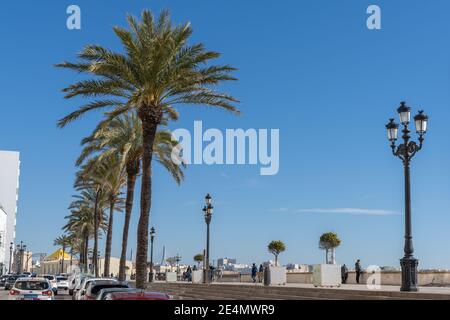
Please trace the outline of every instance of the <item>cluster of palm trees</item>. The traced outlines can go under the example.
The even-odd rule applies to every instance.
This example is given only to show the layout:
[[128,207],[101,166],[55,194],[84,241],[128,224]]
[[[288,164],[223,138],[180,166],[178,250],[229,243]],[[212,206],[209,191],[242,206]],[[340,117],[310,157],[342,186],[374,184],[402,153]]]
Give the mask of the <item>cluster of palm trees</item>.
[[87,137],[82,140],[83,149],[76,163],[78,170],[75,181],[76,190],[64,230],[66,234],[64,243],[55,240],[55,244],[70,249],[71,254],[78,254],[80,265],[87,267],[89,255],[92,255],[92,262],[96,275],[98,275],[98,248],[100,236],[106,235],[104,256],[105,260],[103,274],[108,275],[109,271],[113,233],[114,213],[125,211],[119,278],[125,279],[125,265],[130,221],[132,212],[135,186],[139,177],[141,182],[140,211],[137,233],[136,268],[136,287],[145,288],[147,273],[148,232],[150,215],[152,183],[152,164],[154,159],[168,170],[177,183],[181,183],[184,177],[182,160],[172,158],[181,156],[172,152],[177,143],[167,129],[168,122],[178,120],[178,113],[173,106],[191,104],[215,106],[237,113],[235,106],[237,100],[231,96],[217,91],[215,87],[222,82],[236,79],[230,75],[235,69],[227,65],[210,65],[210,61],[219,57],[219,53],[206,50],[202,44],[188,44],[192,29],[189,23],[173,26],[168,11],[162,11],[156,20],[149,11],[144,11],[140,20],[128,15],[128,29],[115,26],[114,31],[121,43],[123,51],[115,52],[98,45],[87,45],[78,55],[78,61],[61,63],[56,66],[73,70],[86,75],[87,79],[76,82],[63,90],[67,99],[78,97],[89,99],[88,103],[59,121],[58,126],[63,127],[92,110],[106,109],[95,130]]

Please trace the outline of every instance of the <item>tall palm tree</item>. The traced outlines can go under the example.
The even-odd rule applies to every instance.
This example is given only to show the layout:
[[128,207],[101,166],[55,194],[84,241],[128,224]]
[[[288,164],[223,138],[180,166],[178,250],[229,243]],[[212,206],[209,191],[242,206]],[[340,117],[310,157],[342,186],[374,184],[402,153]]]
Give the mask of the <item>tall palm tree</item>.
[[74,201],[69,205],[70,215],[66,216],[67,223],[63,228],[64,231],[75,234],[76,238],[80,240],[78,250],[80,253],[80,262],[85,272],[87,272],[89,245],[89,240],[94,237],[95,229],[95,220],[98,220],[101,229],[106,229],[104,224],[105,216],[102,208],[101,212],[100,219],[95,219],[94,206],[95,190],[87,188],[82,190],[79,195],[73,195]]
[[162,11],[156,22],[150,11],[144,11],[140,21],[128,15],[129,30],[115,26],[114,31],[120,40],[124,49],[122,53],[112,51],[97,45],[87,45],[78,56],[80,60],[74,63],[66,62],[56,66],[70,69],[93,76],[94,79],[82,80],[64,89],[67,99],[79,96],[95,99],[57,122],[61,128],[90,110],[108,108],[113,109],[105,115],[112,118],[134,109],[142,122],[143,155],[142,160],[142,180],[139,223],[137,233],[136,274],[136,286],[144,289],[146,280],[149,222],[151,203],[151,194],[153,146],[157,130],[164,118],[172,120],[179,118],[174,106],[178,104],[195,104],[219,107],[234,112],[238,112],[233,104],[238,101],[230,95],[216,91],[214,87],[224,81],[237,80],[229,74],[236,69],[226,65],[207,65],[210,61],[219,57],[219,53],[206,50],[202,44],[187,44],[193,31],[189,23],[177,26],[172,25],[168,11]]
[[82,166],[81,170],[77,172],[75,183],[75,188],[80,191],[87,189],[91,192],[86,193],[85,196],[89,197],[89,201],[93,203],[94,223],[94,236],[93,259],[93,264],[95,276],[99,277],[98,258],[99,230],[101,222],[101,215],[100,213],[106,205],[107,197],[106,193],[104,192],[105,176],[107,176],[109,170],[108,166],[99,162],[92,158],[88,163]]
[[66,248],[70,246],[70,240],[69,236],[65,235],[64,235],[57,237],[54,241],[54,245],[56,246],[60,246],[62,250],[62,255],[61,268],[60,273],[64,273],[64,266],[65,254]]
[[121,209],[123,202],[123,198],[121,198],[121,190],[126,182],[126,177],[124,169],[120,162],[119,155],[105,159],[103,165],[107,167],[108,171],[104,181],[104,187],[109,209],[109,219],[106,240],[105,250],[104,275],[107,276],[110,274],[110,262],[113,231],[113,225],[114,211]]
[[[122,237],[122,247],[120,259],[119,276],[119,280],[124,281],[125,279],[126,256],[128,241],[129,226],[131,217],[136,179],[140,171],[140,167],[143,151],[141,131],[142,125],[140,120],[133,111],[108,121],[101,122],[90,136],[83,139],[81,143],[85,146],[80,156],[77,161],[77,165],[81,165],[90,157],[95,155],[99,161],[119,154],[125,167],[127,185],[126,190],[125,215]],[[172,138],[170,131],[164,130],[159,130],[156,134],[155,141],[153,147],[153,152],[157,160],[172,176],[179,185],[184,178],[182,168],[183,164],[181,158],[177,159],[177,163],[182,163],[181,167],[171,160],[173,148],[177,146],[178,142]]]

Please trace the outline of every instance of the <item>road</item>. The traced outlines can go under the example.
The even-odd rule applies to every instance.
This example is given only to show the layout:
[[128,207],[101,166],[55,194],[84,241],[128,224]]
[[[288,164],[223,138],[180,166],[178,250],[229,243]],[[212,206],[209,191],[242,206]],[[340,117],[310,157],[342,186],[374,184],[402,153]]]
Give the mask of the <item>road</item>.
[[[55,296],[55,300],[71,300],[71,296],[69,296],[68,291],[59,291],[57,296]],[[0,300],[8,300],[8,295],[9,291],[4,289],[2,286],[0,289]]]

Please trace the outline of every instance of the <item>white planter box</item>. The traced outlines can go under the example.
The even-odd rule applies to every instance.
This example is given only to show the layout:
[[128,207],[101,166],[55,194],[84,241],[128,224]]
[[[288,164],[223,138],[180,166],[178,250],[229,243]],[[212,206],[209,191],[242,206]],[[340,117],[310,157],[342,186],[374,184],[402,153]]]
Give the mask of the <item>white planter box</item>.
[[175,272],[166,272],[166,282],[177,282],[177,273]]
[[266,270],[267,273],[266,278],[267,276],[265,283],[267,285],[285,285],[287,281],[286,278],[286,268],[282,267],[269,266]]
[[203,283],[203,275],[204,271],[202,270],[195,270],[197,271],[192,271],[192,283]]
[[329,287],[333,287],[340,286],[342,281],[341,276],[341,265],[331,264],[320,264],[318,265],[314,265],[313,272],[313,284],[316,288],[318,286]]

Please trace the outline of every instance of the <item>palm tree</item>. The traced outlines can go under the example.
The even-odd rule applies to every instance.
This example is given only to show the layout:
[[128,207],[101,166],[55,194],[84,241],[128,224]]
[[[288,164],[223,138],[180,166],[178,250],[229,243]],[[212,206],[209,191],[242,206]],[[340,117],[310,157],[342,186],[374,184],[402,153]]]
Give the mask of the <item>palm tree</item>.
[[275,266],[278,266],[278,255],[286,250],[286,246],[285,245],[282,241],[278,240],[273,240],[275,241],[271,241],[268,246],[268,251],[274,255],[275,259]]
[[81,170],[77,172],[75,183],[75,188],[80,191],[87,189],[91,192],[86,193],[85,196],[88,196],[88,200],[93,204],[94,224],[94,236],[93,259],[93,264],[95,276],[99,277],[98,258],[98,250],[99,230],[102,218],[100,214],[106,205],[107,201],[107,196],[104,190],[105,178],[108,174],[109,169],[107,165],[98,161],[95,159],[91,159],[88,163],[82,166]]
[[66,248],[70,246],[70,240],[71,240],[68,235],[64,235],[57,237],[54,241],[54,245],[56,246],[60,246],[62,249],[62,255],[61,268],[60,273],[64,273],[64,266],[65,254]]
[[196,254],[193,259],[194,259],[194,260],[198,265],[198,269],[200,269],[200,263],[204,261],[204,255],[202,254]]
[[105,115],[112,118],[134,109],[142,122],[143,155],[142,160],[142,180],[139,223],[137,233],[136,274],[136,287],[145,288],[147,261],[149,217],[150,219],[153,146],[157,130],[164,118],[175,120],[179,116],[173,105],[182,104],[195,104],[219,107],[234,112],[238,112],[233,104],[238,101],[229,95],[216,91],[214,87],[222,82],[235,79],[229,74],[236,69],[229,66],[207,65],[210,61],[219,57],[219,53],[206,50],[202,44],[189,45],[188,41],[193,32],[190,23],[177,26],[172,25],[168,11],[162,11],[156,22],[150,11],[144,11],[140,22],[133,17],[128,15],[129,30],[115,26],[114,31],[119,38],[124,49],[124,53],[114,52],[98,45],[87,45],[78,56],[80,60],[74,63],[66,62],[56,66],[70,69],[93,76],[94,79],[82,80],[64,89],[67,99],[79,96],[95,99],[57,122],[61,128],[85,113],[97,109],[108,108],[113,109]]
[[126,180],[126,177],[124,169],[119,160],[118,154],[116,157],[109,157],[104,165],[108,166],[108,173],[104,180],[104,186],[109,208],[109,220],[107,232],[105,252],[104,273],[105,276],[109,275],[111,251],[112,244],[113,226],[113,219],[115,210],[120,210],[122,206],[123,202],[123,198],[120,197],[122,188],[125,184]]
[[[98,160],[100,161],[106,158],[120,154],[123,163],[125,168],[127,185],[126,190],[125,213],[125,219],[122,237],[122,246],[119,271],[119,280],[124,281],[125,277],[126,256],[128,241],[129,226],[132,212],[135,184],[140,168],[143,151],[141,131],[142,125],[140,120],[133,111],[108,121],[101,122],[90,136],[83,139],[81,143],[85,146],[80,156],[77,161],[77,165],[82,165],[91,155],[96,155]],[[178,143],[167,130],[159,130],[156,135],[153,147],[153,152],[156,157],[157,161],[165,167],[179,185],[184,178],[184,176],[181,166],[177,165],[171,158],[173,149]],[[182,163],[180,158],[178,163]]]
[[[105,216],[102,208],[100,217],[96,219],[94,211],[95,203],[94,205],[96,191],[91,188],[86,188],[81,191],[79,195],[73,195],[74,201],[69,205],[70,215],[64,217],[68,220],[66,224],[63,228],[64,231],[75,234],[75,236],[80,242],[78,245],[78,250],[80,254],[80,264],[84,267],[84,271],[87,272],[89,245],[89,241],[93,236],[95,239],[95,219],[99,224],[101,229],[105,230],[105,223],[104,225]],[[101,206],[102,202],[100,202]]]

